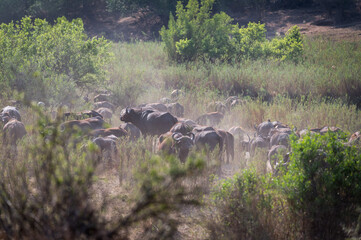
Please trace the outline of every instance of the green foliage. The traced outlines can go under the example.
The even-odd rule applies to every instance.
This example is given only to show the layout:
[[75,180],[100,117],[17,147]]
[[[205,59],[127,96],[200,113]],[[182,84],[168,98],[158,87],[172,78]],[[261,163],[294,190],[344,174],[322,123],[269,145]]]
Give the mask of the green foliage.
[[295,62],[297,62],[301,57],[304,51],[303,40],[303,38],[300,32],[300,30],[298,26],[294,26],[288,30],[284,38],[275,38],[270,42],[269,47],[270,54],[273,58],[277,59],[286,60],[291,60]]
[[207,222],[207,227],[210,232],[211,239],[222,239],[226,236],[227,239],[292,239],[296,234],[292,232],[294,227],[291,223],[285,221],[287,217],[286,211],[282,206],[284,202],[276,191],[270,175],[261,175],[257,174],[255,169],[247,169],[229,179],[217,181],[210,194],[210,207],[216,207],[216,211]]
[[[84,31],[83,23],[81,19],[76,19],[70,22],[63,17],[57,19],[53,25],[49,24],[46,20],[36,19],[33,22],[29,17],[25,17],[21,21],[16,23],[2,24],[0,27],[0,45],[2,50],[0,54],[0,68],[2,72],[0,79],[1,86],[7,89],[15,89],[19,91],[25,91],[25,98],[51,98],[53,93],[59,86],[58,80],[68,82],[70,86],[84,87],[102,82],[105,78],[104,65],[110,60],[109,43],[103,38],[98,38],[88,39]],[[68,88],[74,93],[75,88]]]
[[316,238],[325,239],[333,238],[336,239],[345,237],[341,226],[349,226],[357,220],[358,215],[356,209],[361,205],[361,188],[359,183],[361,180],[361,155],[359,150],[344,144],[345,135],[328,132],[325,136],[317,135],[312,136],[308,135],[298,141],[293,138],[292,145],[292,152],[289,165],[280,178],[280,185],[290,204],[307,222],[308,226],[304,229],[308,235]]
[[214,0],[202,0],[200,5],[197,0],[190,0],[185,8],[181,2],[177,3],[176,16],[175,20],[171,13],[167,29],[163,26],[160,32],[167,53],[171,59],[181,62],[193,61],[198,59],[215,61],[217,59],[222,61],[264,58],[270,57],[274,59],[298,61],[301,57],[303,52],[303,39],[297,26],[291,28],[285,38],[274,39],[270,42],[266,38],[265,24],[249,23],[247,27],[240,28],[236,25],[230,23],[234,20],[224,12],[213,14],[211,12]]

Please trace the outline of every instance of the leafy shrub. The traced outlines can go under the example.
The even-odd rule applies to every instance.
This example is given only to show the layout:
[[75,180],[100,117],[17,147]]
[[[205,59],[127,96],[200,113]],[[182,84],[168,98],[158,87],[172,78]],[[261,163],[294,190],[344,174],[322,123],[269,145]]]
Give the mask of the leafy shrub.
[[294,26],[288,30],[284,38],[276,38],[272,39],[269,44],[269,48],[270,54],[273,58],[283,60],[291,60],[295,62],[297,62],[300,58],[304,51],[303,42],[303,38],[300,32],[300,30],[298,26]]
[[218,181],[212,190],[210,196],[210,206],[211,216],[207,216],[207,227],[210,232],[211,239],[298,239],[297,219],[289,219],[290,215],[284,200],[277,192],[270,175],[261,175],[257,174],[255,169],[246,169],[231,178]]
[[264,58],[271,57],[276,59],[297,61],[301,57],[303,50],[303,39],[300,34],[298,26],[291,28],[285,38],[274,39],[270,43],[266,38],[266,32],[264,24],[256,23],[249,23],[247,27],[240,28],[236,25],[230,23],[234,20],[224,12],[213,14],[211,12],[214,0],[202,0],[200,5],[196,0],[190,0],[185,8],[181,2],[177,3],[176,14],[176,21],[171,13],[167,30],[163,25],[160,34],[165,45],[165,49],[171,59],[182,62],[193,61],[198,59],[215,61],[217,59],[222,61]]
[[[0,54],[0,67],[3,73],[0,77],[0,83],[3,88],[8,89],[14,89],[25,92],[25,97],[51,98],[52,96],[47,94],[58,85],[54,83],[54,79],[61,78],[79,87],[85,87],[93,84],[102,82],[105,78],[104,66],[110,59],[109,44],[105,39],[99,38],[87,39],[81,19],[77,19],[70,22],[63,17],[56,20],[54,25],[49,24],[46,20],[36,19],[33,22],[29,17],[25,17],[19,23],[0,24],[0,45],[2,50]],[[35,92],[29,92],[31,88]]]
[[358,215],[356,209],[360,207],[361,201],[361,188],[359,183],[361,180],[361,153],[354,147],[347,146],[338,138],[345,139],[345,134],[338,135],[330,132],[323,136],[319,135],[312,136],[308,135],[301,140],[292,142],[292,152],[288,168],[280,178],[281,188],[285,194],[290,205],[303,219],[306,235],[311,238],[324,239],[345,239],[345,234],[343,230],[343,226],[349,226],[357,221]]

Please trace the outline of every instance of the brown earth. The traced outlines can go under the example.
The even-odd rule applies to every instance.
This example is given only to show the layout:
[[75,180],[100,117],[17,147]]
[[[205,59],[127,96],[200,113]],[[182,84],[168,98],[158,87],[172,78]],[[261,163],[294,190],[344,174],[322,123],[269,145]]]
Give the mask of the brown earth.
[[[227,13],[234,18],[234,22],[242,26],[251,21],[257,22],[259,21],[266,24],[267,32],[267,37],[271,38],[278,35],[284,35],[291,26],[296,25],[300,27],[302,33],[312,37],[322,35],[337,40],[350,40],[352,41],[361,40],[361,18],[359,14],[351,13],[347,13],[345,21],[342,25],[334,25],[324,12],[317,9],[308,8],[306,9],[298,9],[271,11],[267,11],[260,14],[248,11],[246,14],[237,14]],[[162,25],[160,18],[149,12],[140,12],[127,16],[119,16],[102,11],[94,14],[91,18],[84,19],[85,29],[90,36],[103,36],[114,41],[151,40],[159,39],[159,31]]]

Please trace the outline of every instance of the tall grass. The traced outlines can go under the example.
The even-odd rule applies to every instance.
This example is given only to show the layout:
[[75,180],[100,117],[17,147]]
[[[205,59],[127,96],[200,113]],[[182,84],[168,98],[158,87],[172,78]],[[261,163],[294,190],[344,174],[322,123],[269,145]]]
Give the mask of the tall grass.
[[349,103],[360,104],[361,80],[361,42],[337,42],[322,38],[305,40],[305,47],[304,60],[298,64],[287,62],[265,61],[266,60],[247,61],[237,64],[196,62],[187,64],[179,64],[170,62],[163,50],[161,43],[153,42],[117,43],[113,48],[116,56],[113,70],[110,75],[113,83],[118,84],[139,84],[139,89],[163,89],[182,88],[193,89],[216,88],[220,93],[229,94],[248,95],[252,97],[261,97],[267,101],[279,94],[295,98],[303,96],[322,98],[321,97],[341,98]]

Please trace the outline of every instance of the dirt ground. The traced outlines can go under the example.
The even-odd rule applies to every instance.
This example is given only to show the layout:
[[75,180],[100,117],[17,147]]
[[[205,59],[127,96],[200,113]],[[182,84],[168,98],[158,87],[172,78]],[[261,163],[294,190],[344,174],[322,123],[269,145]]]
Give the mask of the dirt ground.
[[[267,37],[271,38],[278,35],[284,35],[291,26],[296,25],[300,27],[302,33],[312,37],[322,35],[337,40],[350,40],[352,41],[361,40],[361,16],[356,14],[346,16],[346,19],[342,25],[334,25],[324,12],[316,9],[306,8],[308,9],[295,9],[272,11],[266,11],[258,14],[253,12],[249,12],[245,14],[235,13],[237,14],[227,13],[234,18],[234,22],[242,26],[246,25],[250,21],[258,22],[259,21],[266,24],[267,32]],[[84,19],[86,32],[91,36],[103,36],[114,41],[131,41],[136,39],[145,41],[160,38],[158,33],[162,25],[160,18],[148,12],[139,12],[130,16],[118,16],[104,12],[100,12],[92,18]]]

